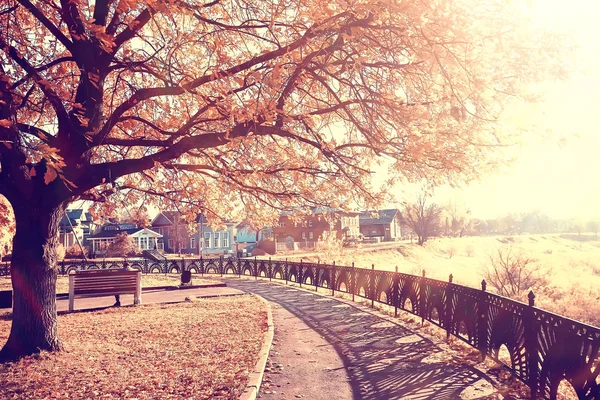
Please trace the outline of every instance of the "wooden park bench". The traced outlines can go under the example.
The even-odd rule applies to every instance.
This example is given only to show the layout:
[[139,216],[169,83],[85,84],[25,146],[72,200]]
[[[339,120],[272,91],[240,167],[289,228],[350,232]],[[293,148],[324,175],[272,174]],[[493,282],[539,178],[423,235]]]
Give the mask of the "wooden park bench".
[[141,304],[141,272],[133,270],[116,270],[98,270],[78,271],[69,275],[69,311],[73,311],[75,298],[93,297],[110,296],[126,294],[134,294],[134,304]]

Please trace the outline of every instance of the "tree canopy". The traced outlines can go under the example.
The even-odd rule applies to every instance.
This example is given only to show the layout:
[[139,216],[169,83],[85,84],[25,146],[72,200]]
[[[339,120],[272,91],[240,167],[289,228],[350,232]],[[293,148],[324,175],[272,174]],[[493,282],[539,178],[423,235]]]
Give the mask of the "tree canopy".
[[261,215],[266,207],[288,208],[298,204],[343,204],[351,200],[381,201],[381,194],[370,187],[370,175],[379,160],[387,160],[390,183],[402,179],[454,180],[475,177],[488,168],[490,148],[501,143],[504,135],[493,125],[508,97],[520,94],[523,85],[560,66],[548,61],[553,51],[540,37],[519,27],[524,21],[506,14],[499,4],[464,1],[277,1],[264,4],[253,1],[213,1],[41,0],[7,0],[0,8],[1,109],[0,114],[1,165],[0,190],[12,203],[33,185],[47,184],[60,201],[76,199],[104,200],[120,188],[121,201],[131,203],[150,196],[159,205],[189,210],[201,203],[210,218],[241,207],[247,216]]

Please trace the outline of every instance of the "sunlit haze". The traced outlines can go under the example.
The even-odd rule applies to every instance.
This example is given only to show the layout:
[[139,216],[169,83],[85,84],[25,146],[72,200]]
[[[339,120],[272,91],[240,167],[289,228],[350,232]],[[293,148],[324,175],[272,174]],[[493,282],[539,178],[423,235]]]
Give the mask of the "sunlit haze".
[[568,217],[600,218],[600,180],[597,175],[600,168],[598,124],[600,83],[600,54],[597,40],[600,35],[600,4],[584,0],[578,0],[569,2],[540,0],[527,2],[527,10],[541,29],[570,35],[576,47],[570,70],[570,75],[565,81],[549,82],[545,85],[545,95],[539,104],[531,105],[518,104],[507,111],[505,118],[514,126],[528,131],[525,142],[515,150],[516,160],[511,165],[482,177],[481,182],[475,182],[462,189],[438,188],[434,198],[440,202],[454,201],[464,203],[474,217],[489,218],[513,212],[539,211],[555,218]]

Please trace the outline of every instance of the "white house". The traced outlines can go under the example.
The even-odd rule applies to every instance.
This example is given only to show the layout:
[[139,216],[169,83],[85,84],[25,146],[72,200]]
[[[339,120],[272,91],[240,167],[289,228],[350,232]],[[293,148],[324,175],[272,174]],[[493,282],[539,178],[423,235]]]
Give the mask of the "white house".
[[102,255],[107,247],[112,243],[118,235],[124,232],[134,240],[135,244],[139,247],[141,251],[146,250],[162,250],[163,248],[162,235],[154,231],[147,228],[139,228],[132,224],[110,224],[102,227],[100,231],[88,237],[88,239],[91,243],[92,254],[98,255]]

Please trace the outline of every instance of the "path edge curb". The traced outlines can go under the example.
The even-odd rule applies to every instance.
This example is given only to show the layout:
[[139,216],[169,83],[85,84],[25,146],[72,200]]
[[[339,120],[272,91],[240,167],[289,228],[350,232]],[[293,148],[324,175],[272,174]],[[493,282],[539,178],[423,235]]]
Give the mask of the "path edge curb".
[[242,400],[255,400],[259,392],[265,370],[268,357],[271,349],[274,336],[274,326],[272,314],[271,304],[261,296],[253,293],[252,295],[255,296],[265,304],[267,309],[267,330],[263,336],[263,344],[259,352],[259,358],[249,376],[247,384],[239,399]]

